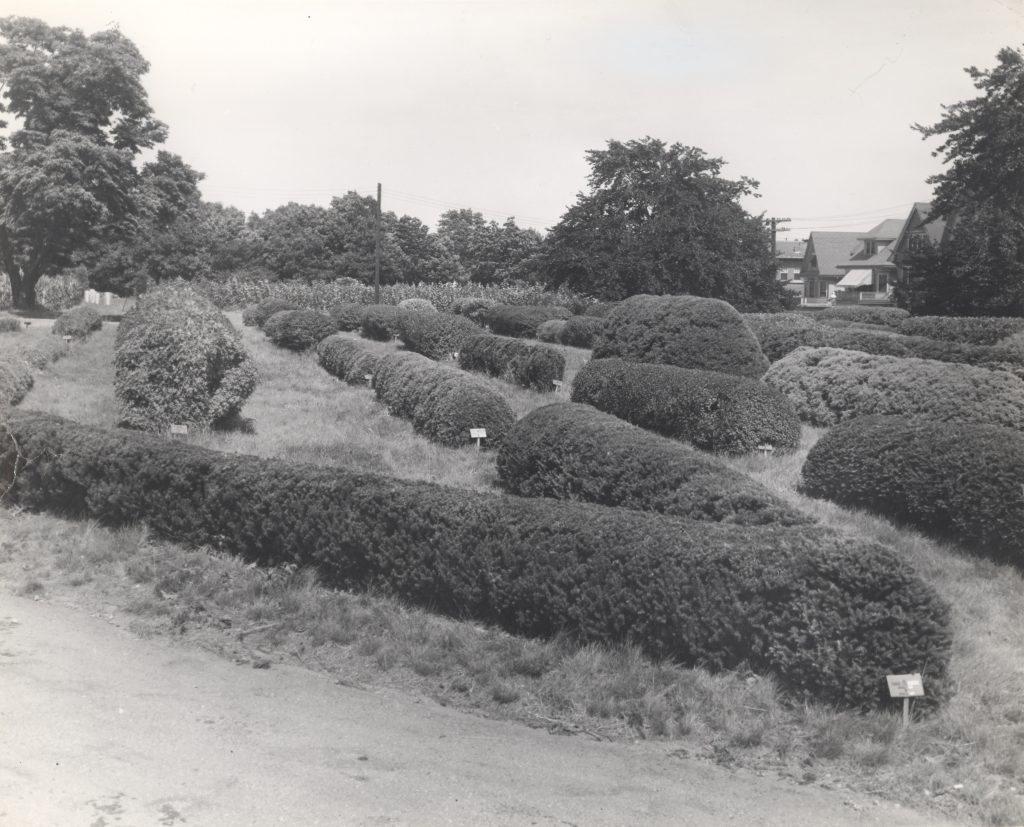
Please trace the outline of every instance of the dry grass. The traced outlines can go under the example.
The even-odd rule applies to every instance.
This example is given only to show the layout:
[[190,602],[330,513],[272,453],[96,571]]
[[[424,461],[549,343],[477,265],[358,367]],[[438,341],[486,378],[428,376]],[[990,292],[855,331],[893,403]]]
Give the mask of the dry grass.
[[[672,738],[685,753],[724,763],[771,769],[805,783],[850,787],[992,825],[1024,824],[1024,578],[1020,571],[973,557],[872,516],[803,497],[795,490],[803,459],[822,431],[805,427],[801,447],[790,455],[736,458],[728,462],[832,527],[891,546],[953,605],[955,640],[952,671],[959,692],[944,708],[902,731],[897,708],[865,715],[790,705],[765,677],[737,672],[717,675],[648,660],[632,648],[580,647],[568,640],[532,641],[403,606],[384,596],[343,594],[318,587],[311,572],[255,569],[229,557],[155,541],[139,527],[113,531],[0,509],[0,574],[11,589],[47,599],[101,600],[129,611],[138,632],[187,634],[236,658],[249,657],[254,646],[337,674],[343,681],[397,687],[446,704],[595,738]],[[243,333],[264,380],[244,411],[255,423],[254,433],[201,433],[190,438],[217,449],[348,467],[484,490],[494,486],[493,452],[438,447],[414,433],[407,422],[389,417],[368,389],[347,386],[321,371],[313,354],[298,355],[272,348],[256,330]],[[41,374],[22,407],[52,411],[82,421],[109,426],[116,418],[110,365],[114,331],[107,328]],[[557,399],[492,380],[519,415]],[[569,364],[566,387],[589,353],[565,347]]]

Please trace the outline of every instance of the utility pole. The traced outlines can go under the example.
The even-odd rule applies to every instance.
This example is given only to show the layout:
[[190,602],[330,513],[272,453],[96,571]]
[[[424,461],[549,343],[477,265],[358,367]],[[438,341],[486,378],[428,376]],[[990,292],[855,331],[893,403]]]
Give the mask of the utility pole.
[[[792,220],[788,218],[773,217],[770,218],[771,232],[771,252],[774,263],[777,258],[777,229],[777,225]],[[773,273],[772,277],[773,281],[776,279],[777,268],[773,266]]]
[[382,200],[382,192],[381,183],[378,182],[377,187],[376,220],[375,235],[374,278],[375,304],[380,304],[380,252],[382,228],[382,212],[381,208]]

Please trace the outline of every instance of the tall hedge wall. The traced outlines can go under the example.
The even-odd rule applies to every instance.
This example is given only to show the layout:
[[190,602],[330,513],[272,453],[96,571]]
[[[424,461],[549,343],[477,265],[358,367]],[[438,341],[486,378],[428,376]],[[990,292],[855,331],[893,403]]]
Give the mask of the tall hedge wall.
[[636,363],[618,359],[595,359],[586,364],[575,376],[571,397],[572,401],[586,404],[664,436],[686,441],[703,450],[738,454],[754,451],[759,445],[768,444],[783,450],[795,448],[800,440],[800,424],[793,406],[780,392],[755,379],[709,371],[692,370],[666,365]]
[[594,341],[594,358],[620,357],[631,361],[664,364],[693,369],[709,370],[757,378],[763,375],[769,365],[757,340],[737,311],[725,301],[691,296],[663,296],[635,295],[623,301],[608,314],[601,335]]
[[226,317],[207,300],[187,286],[173,283],[147,292],[122,319],[115,343],[115,395],[119,404],[122,425],[145,430],[166,430],[171,423],[202,427],[225,422],[238,415],[242,406],[257,384],[256,370],[241,341],[241,336]]
[[850,707],[885,702],[884,675],[893,672],[922,672],[930,688],[945,688],[950,645],[949,609],[891,550],[812,527],[744,527],[675,519],[623,509],[477,493],[353,472],[222,453],[139,434],[117,434],[42,415],[13,413],[9,432],[0,432],[0,477],[15,502],[32,509],[53,509],[114,524],[143,520],[156,532],[183,542],[211,544],[257,561],[317,566],[324,583],[350,590],[372,586],[459,617],[475,617],[524,635],[570,634],[582,641],[633,641],[655,656],[720,670],[742,665],[773,674],[794,695]]
[[517,421],[498,453],[497,468],[501,484],[508,492],[524,496],[554,497],[662,513],[692,519],[752,525],[792,525],[812,523],[811,518],[792,508],[744,474],[734,471],[719,461],[668,438],[658,436],[585,404],[562,403],[539,407]]
[[484,334],[466,339],[459,352],[459,364],[465,370],[483,372],[521,386],[543,392],[554,391],[553,381],[562,379],[565,367],[565,357],[559,352],[551,348],[522,341],[518,339]]
[[505,399],[482,380],[455,368],[441,365],[419,354],[400,352],[387,355],[377,363],[373,384],[377,396],[393,415],[411,419],[414,428],[429,439],[453,447],[475,444],[469,429],[484,428],[488,436],[481,445],[488,448],[498,447],[514,421],[514,414]]
[[334,334],[321,340],[317,347],[317,354],[320,365],[330,374],[350,384],[359,385],[367,385],[366,375],[372,376],[382,355],[370,350],[359,340],[338,334]]
[[986,423],[1024,429],[1024,381],[1009,373],[966,365],[919,359],[869,355],[863,352],[830,348],[800,348],[773,364],[765,377],[765,382],[786,395],[794,405],[801,419],[818,426],[830,426],[842,420],[870,414],[922,415],[941,420]]
[[536,338],[538,326],[542,323],[554,319],[568,319],[572,313],[564,307],[549,305],[520,305],[496,304],[480,312],[480,318],[494,334],[522,338]]
[[1012,562],[1024,569],[1024,433],[995,426],[966,423],[937,422],[919,418],[868,416],[845,422],[826,433],[810,451],[802,471],[802,489],[810,495],[870,510],[912,525],[929,534],[955,541],[978,554]]

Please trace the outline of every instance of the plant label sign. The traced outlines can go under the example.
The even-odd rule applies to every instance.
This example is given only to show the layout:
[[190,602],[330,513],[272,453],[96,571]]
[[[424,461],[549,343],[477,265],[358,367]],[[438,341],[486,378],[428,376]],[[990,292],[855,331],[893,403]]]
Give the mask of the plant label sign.
[[482,428],[470,428],[470,437],[476,440],[476,446],[478,450],[481,446],[481,440],[487,437],[486,429]]
[[562,380],[552,380],[552,384],[554,385],[556,393],[561,391],[563,386]]
[[170,434],[173,436],[187,436],[188,432],[188,426],[181,424],[171,424],[170,427]]
[[893,698],[901,698],[920,697],[925,695],[922,678],[920,674],[904,674],[900,675],[887,675],[886,678],[890,695]]
[[364,375],[364,379],[368,384],[372,383],[373,375],[369,373],[365,374]]
[[67,347],[68,346],[69,347],[72,340],[72,336],[70,335],[65,335],[64,334],[63,339]]

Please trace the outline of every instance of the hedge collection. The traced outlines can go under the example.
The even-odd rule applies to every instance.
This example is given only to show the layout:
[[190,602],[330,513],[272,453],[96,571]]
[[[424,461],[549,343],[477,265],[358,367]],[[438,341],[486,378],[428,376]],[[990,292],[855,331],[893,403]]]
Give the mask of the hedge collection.
[[619,359],[595,359],[583,366],[574,379],[571,400],[593,406],[599,410],[666,437],[686,441],[703,450],[733,454],[749,453],[766,444],[782,450],[791,450],[799,444],[801,432],[799,419],[792,403],[779,391],[757,380],[737,375],[654,364],[634,363]]
[[831,426],[842,420],[873,414],[912,416],[921,415],[940,420],[985,423],[1024,430],[1024,381],[1009,373],[966,365],[920,359],[870,355],[862,352],[830,348],[800,348],[773,364],[765,377],[765,382],[785,395],[795,407],[801,419],[815,426]]
[[143,430],[164,431],[172,424],[184,424],[203,428],[227,422],[238,415],[242,406],[257,384],[256,369],[241,342],[241,336],[226,317],[201,295],[183,284],[172,283],[144,293],[120,323],[115,345],[115,393],[121,412],[120,425]]
[[351,332],[360,330],[367,305],[352,303],[338,303],[329,308],[327,312],[331,319],[336,331]]
[[243,310],[242,318],[244,326],[251,326],[262,328],[267,320],[273,315],[279,312],[298,309],[298,305],[293,302],[278,298],[267,298],[255,305],[249,306]]
[[18,404],[33,386],[34,382],[31,365],[17,353],[6,351],[0,354],[0,409]]
[[731,469],[718,460],[671,439],[661,437],[587,405],[575,403],[558,403],[535,409],[517,422],[503,443],[497,457],[498,478],[506,491],[523,496],[567,499],[666,514],[685,518],[748,525],[787,525],[810,524],[814,520],[792,508],[744,474]]
[[69,335],[76,339],[84,339],[92,333],[101,329],[103,324],[103,316],[97,308],[87,305],[81,305],[62,312],[54,321],[52,327],[52,334],[60,336],[65,336]]
[[464,316],[476,323],[482,325],[486,323],[484,317],[487,311],[498,303],[496,300],[482,297],[471,296],[455,299],[450,307],[450,311],[458,315]]
[[263,328],[265,335],[277,346],[300,352],[315,347],[320,341],[338,330],[331,316],[323,311],[302,309],[280,311],[274,314],[265,321]]
[[916,527],[927,534],[956,541],[977,554],[1009,562],[1024,569],[1024,433],[991,425],[960,422],[941,422],[918,418],[868,416],[845,422],[826,433],[810,451],[802,470],[802,491],[849,506],[864,508]]
[[401,319],[404,314],[396,305],[366,305],[361,321],[360,331],[362,336],[369,339],[379,341],[390,341],[399,335],[401,328]]
[[350,384],[357,385],[368,385],[367,376],[372,376],[382,355],[367,348],[365,344],[358,340],[338,334],[333,334],[320,341],[316,349],[319,363],[328,373]]
[[482,372],[520,386],[543,392],[555,390],[554,381],[563,379],[566,358],[559,352],[551,348],[526,342],[519,339],[498,336],[484,333],[467,339],[459,351],[459,365],[464,370]]
[[559,343],[560,339],[561,333],[568,320],[560,319],[553,319],[541,323],[537,328],[536,337],[540,341],[548,343]]
[[465,341],[484,332],[483,328],[466,317],[448,313],[429,312],[405,310],[398,319],[398,336],[407,350],[424,355],[434,360],[447,360],[460,351]]
[[672,365],[679,367],[721,372],[756,378],[764,374],[769,364],[756,338],[737,311],[725,301],[691,296],[663,296],[635,295],[619,303],[607,316],[601,335],[597,337],[593,349],[594,359],[618,357],[632,361]]
[[0,333],[17,332],[21,331],[23,328],[21,321],[18,317],[0,313]]
[[899,308],[879,306],[853,306],[842,306],[828,307],[815,312],[815,317],[824,321],[839,320],[886,327],[896,330],[909,316],[908,311]]
[[493,495],[346,471],[218,452],[143,434],[113,433],[44,415],[14,412],[0,440],[0,478],[14,501],[30,509],[47,508],[112,524],[143,521],[157,533],[185,543],[209,544],[259,562],[316,566],[324,583],[343,589],[376,588],[457,617],[473,617],[531,637],[566,633],[579,641],[635,642],[652,656],[718,670],[740,666],[772,673],[793,696],[851,708],[888,703],[884,675],[895,672],[922,672],[931,694],[948,694],[947,671],[951,644],[949,609],[890,549],[813,527],[750,527],[680,519],[594,505]]
[[496,304],[482,312],[481,317],[493,334],[521,338],[537,338],[537,327],[544,322],[554,319],[568,319],[572,314],[566,307],[547,305],[520,305]]
[[988,317],[958,317],[916,316],[907,318],[900,322],[898,330],[901,334],[979,345],[995,345],[1001,340],[1019,333],[1024,333],[1024,318]]
[[410,419],[414,429],[433,441],[452,447],[475,444],[469,429],[486,428],[486,438],[482,445],[489,448],[498,447],[513,424],[515,417],[506,400],[483,380],[456,368],[439,364],[422,355],[408,352],[397,352],[385,356],[377,362],[373,383],[377,397],[394,416]]

